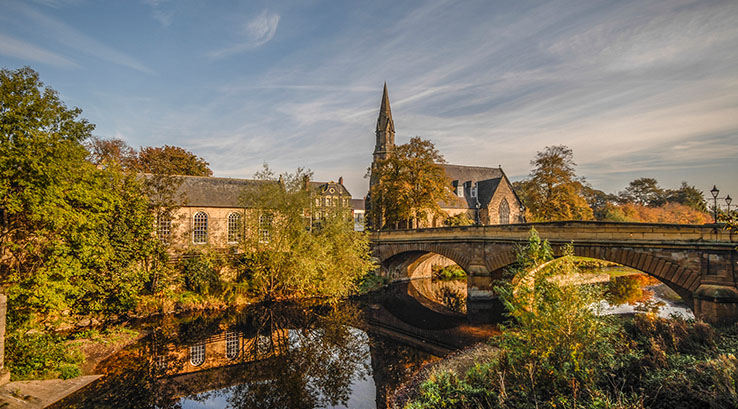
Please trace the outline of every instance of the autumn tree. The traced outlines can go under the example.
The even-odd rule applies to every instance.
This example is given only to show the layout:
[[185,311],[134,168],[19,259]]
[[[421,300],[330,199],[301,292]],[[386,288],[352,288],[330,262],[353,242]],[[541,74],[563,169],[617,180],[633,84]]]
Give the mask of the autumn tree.
[[371,171],[376,182],[371,186],[370,195],[372,201],[370,209],[372,220],[384,220],[384,226],[404,224],[411,226],[418,226],[419,222],[428,220],[435,216],[445,216],[440,206],[441,202],[452,200],[451,184],[441,164],[446,162],[432,142],[414,136],[408,143],[397,146],[390,156],[385,159],[377,161],[375,166]]
[[134,166],[137,159],[137,152],[124,141],[118,138],[105,139],[95,136],[90,138],[86,145],[89,152],[88,160],[96,165],[103,165],[107,163],[115,163],[124,168]]
[[534,167],[528,179],[518,182],[514,186],[521,197],[531,216],[534,221],[577,220],[589,220],[593,218],[593,213],[592,209],[585,199],[584,194],[585,187],[582,181],[576,177],[572,150],[564,145],[547,146],[543,152],[538,152],[535,159],[530,162]]
[[144,147],[139,150],[137,159],[132,167],[136,170],[140,172],[155,174],[172,175],[212,176],[213,172],[209,167],[209,163],[202,158],[187,150],[176,146],[165,145],[161,147]]

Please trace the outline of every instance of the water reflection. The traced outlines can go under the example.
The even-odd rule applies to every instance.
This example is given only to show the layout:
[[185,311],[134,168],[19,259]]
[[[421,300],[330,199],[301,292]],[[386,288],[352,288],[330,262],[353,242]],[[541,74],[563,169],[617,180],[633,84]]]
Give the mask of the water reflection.
[[56,405],[56,407],[87,408],[185,408],[208,407],[249,408],[303,408],[336,407],[367,408],[384,407],[387,390],[394,388],[410,371],[435,357],[392,340],[366,332],[362,314],[355,304],[347,303],[336,307],[312,307],[275,305],[250,308],[245,312],[213,315],[200,314],[184,317],[170,317],[144,324],[144,329],[152,331],[145,339],[101,364],[98,370],[108,375],[102,381]]
[[689,308],[679,296],[667,286],[651,276],[641,273],[635,273],[627,275],[612,277],[605,285],[605,299],[602,304],[607,314],[627,314],[641,312],[650,312],[665,318],[676,315],[686,318],[694,318],[693,314]]

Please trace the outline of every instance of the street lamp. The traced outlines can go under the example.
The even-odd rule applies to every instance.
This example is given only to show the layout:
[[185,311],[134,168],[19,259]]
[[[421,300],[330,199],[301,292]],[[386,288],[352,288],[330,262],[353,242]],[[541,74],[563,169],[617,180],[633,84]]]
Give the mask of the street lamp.
[[727,195],[727,196],[725,199],[725,201],[727,205],[727,213],[728,217],[732,220],[730,212],[730,207],[732,200],[733,199],[729,196],[731,195]]
[[717,225],[717,199],[719,192],[719,188],[718,190],[715,184],[714,186],[710,192],[712,195],[714,199],[714,221]]

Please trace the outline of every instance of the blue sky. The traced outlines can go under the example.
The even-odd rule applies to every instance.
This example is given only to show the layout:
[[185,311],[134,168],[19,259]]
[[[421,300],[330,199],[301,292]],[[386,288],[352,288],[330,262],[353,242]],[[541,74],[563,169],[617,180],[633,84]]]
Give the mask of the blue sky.
[[216,176],[249,177],[266,161],[278,172],[310,167],[318,180],[335,180],[342,175],[354,197],[364,196],[368,183],[363,177],[370,162],[383,81],[387,81],[399,144],[416,135],[432,140],[450,163],[502,167],[513,180],[527,176],[534,154],[548,145],[565,144],[573,149],[579,173],[595,187],[615,193],[636,177],[656,177],[665,187],[676,187],[683,179],[707,192],[713,184],[738,197],[738,1],[625,0],[539,1],[252,1],[138,0],[122,1],[49,0],[22,1],[0,0],[0,66],[12,69],[28,65],[39,72],[43,81],[60,92],[67,105],[81,107],[100,137],[120,137],[133,146],[172,144],[184,147],[207,159]]

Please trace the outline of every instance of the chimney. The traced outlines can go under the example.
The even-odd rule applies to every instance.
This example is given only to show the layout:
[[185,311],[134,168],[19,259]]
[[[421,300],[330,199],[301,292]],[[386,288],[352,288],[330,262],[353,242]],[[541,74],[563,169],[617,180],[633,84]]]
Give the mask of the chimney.
[[341,175],[338,180],[338,184],[343,185],[343,178]]

